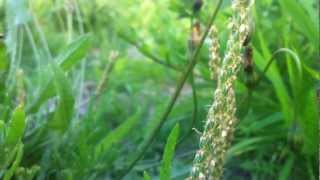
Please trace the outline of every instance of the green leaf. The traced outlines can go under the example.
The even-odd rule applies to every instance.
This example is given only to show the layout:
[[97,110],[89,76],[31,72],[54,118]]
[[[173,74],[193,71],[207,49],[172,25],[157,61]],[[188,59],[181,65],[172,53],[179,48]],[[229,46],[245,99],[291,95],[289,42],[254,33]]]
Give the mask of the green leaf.
[[5,144],[10,147],[12,147],[19,143],[22,138],[23,137],[26,124],[25,120],[26,116],[25,114],[23,105],[20,105],[14,110],[11,121],[10,120],[9,125],[7,131],[8,131],[5,142],[6,142]]
[[7,28],[6,37],[6,42],[8,49],[9,53],[15,51],[18,43],[17,38],[18,40],[18,33],[17,33],[21,27],[21,25],[26,24],[31,18],[27,0],[7,0],[3,2],[5,2],[5,6],[6,12],[5,10],[6,30]]
[[304,141],[303,152],[312,155],[316,154],[318,150],[319,138],[319,128],[318,130],[319,124],[319,111],[317,103],[317,98],[314,89],[310,89],[309,91],[305,91],[303,95],[304,98],[300,101],[303,105],[299,111],[300,112],[301,112],[299,124],[301,125],[303,132]]
[[33,180],[35,176],[40,169],[40,167],[41,166],[35,165],[30,168],[26,168],[20,167],[16,170],[15,177],[19,180]]
[[141,110],[138,110],[134,115],[129,118],[123,123],[121,125],[111,132],[104,138],[102,140],[95,148],[95,156],[97,160],[103,153],[105,153],[110,150],[111,147],[119,143],[128,135],[130,131],[134,129],[134,128],[141,116]]
[[295,0],[281,0],[279,1],[284,13],[285,13],[293,18],[293,23],[296,25],[297,29],[301,32],[313,43],[314,47],[319,47],[319,33],[316,31],[318,30],[317,25],[318,24],[315,20],[315,22],[312,21],[312,17],[309,16],[307,12],[300,3]]
[[[270,66],[267,72],[266,71],[266,76],[271,82],[273,86],[278,99],[279,99],[284,117],[287,123],[291,122],[293,119],[293,110],[291,106],[292,104],[292,100],[289,95],[288,90],[282,78],[278,68],[276,64],[276,59]],[[271,55],[270,51],[269,51],[264,38],[261,33],[258,33],[259,38],[262,51],[262,53],[261,53],[255,49],[254,54],[254,56],[255,62],[258,68],[262,71],[266,66],[271,57]]]
[[289,178],[290,174],[290,173],[292,170],[294,162],[294,158],[293,154],[290,154],[289,158],[286,161],[283,167],[280,171],[279,176],[279,180],[286,180],[291,179]]
[[64,47],[64,51],[60,53],[55,62],[58,62],[61,68],[65,71],[69,71],[73,65],[74,65],[79,62],[79,61],[85,57],[91,45],[90,40],[91,39],[89,34],[87,34],[80,37],[73,42],[65,48]]
[[49,127],[57,130],[61,132],[64,132],[68,127],[72,118],[74,110],[74,102],[75,102],[72,91],[71,87],[71,83],[68,80],[61,68],[57,67],[58,66],[52,65],[53,68],[55,80],[54,81],[55,87],[58,93],[59,101],[58,105],[53,117],[54,118],[49,121]]
[[4,43],[0,38],[0,102],[3,101],[4,96],[6,92],[5,84],[6,82],[6,77],[9,67],[9,62],[8,57],[6,52],[6,48]]
[[21,161],[23,154],[23,144],[21,143],[18,144],[18,149],[17,154],[15,160],[9,170],[5,172],[4,176],[4,180],[10,180],[13,176]]
[[7,70],[9,63],[6,52],[6,48],[4,43],[0,38],[0,74]]
[[269,136],[259,137],[249,138],[245,139],[238,143],[232,146],[228,151],[228,156],[232,156],[239,155],[246,152],[257,149],[262,148],[262,144],[264,144],[269,141],[271,142],[276,140],[276,139],[280,137],[276,136]]
[[5,124],[3,120],[0,120],[0,143],[1,145],[2,136],[4,132],[5,126]]
[[[87,34],[78,38],[78,39],[73,42],[56,58],[56,62],[58,62],[60,66],[60,67],[64,72],[68,72],[71,68],[74,65],[84,58],[88,51],[91,43],[90,42],[90,35]],[[51,76],[51,78],[47,78],[49,79],[47,83],[41,91],[39,96],[32,104],[28,109],[27,113],[34,113],[38,111],[41,105],[49,99],[56,95],[55,86]]]
[[144,180],[151,180],[151,178],[149,174],[146,172],[148,171],[144,171]]
[[303,67],[304,69],[308,74],[309,75],[315,79],[316,80],[320,81],[320,72],[311,68],[308,66],[304,64]]
[[166,142],[163,158],[161,163],[160,176],[160,180],[166,180],[170,179],[171,175],[171,170],[172,162],[174,154],[177,141],[178,140],[180,127],[177,123],[171,132],[167,140],[167,144]]

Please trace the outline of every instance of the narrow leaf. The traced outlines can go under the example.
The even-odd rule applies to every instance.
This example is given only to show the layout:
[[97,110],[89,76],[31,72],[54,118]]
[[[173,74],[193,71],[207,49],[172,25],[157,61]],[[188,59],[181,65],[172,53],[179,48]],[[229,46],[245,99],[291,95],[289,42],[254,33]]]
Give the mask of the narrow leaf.
[[66,130],[70,123],[70,121],[73,115],[74,107],[74,99],[71,87],[71,83],[70,83],[62,70],[58,67],[53,65],[53,69],[54,73],[55,81],[54,81],[56,89],[58,93],[59,101],[57,108],[53,117],[54,118],[49,121],[49,127],[60,131],[63,132]]
[[160,176],[160,180],[166,180],[170,179],[171,173],[172,162],[176,146],[177,141],[179,136],[179,128],[180,130],[179,124],[176,124],[172,131],[171,132],[167,140],[167,144],[166,142],[163,158],[161,163]]
[[17,154],[15,160],[9,170],[7,171],[6,172],[4,176],[4,180],[10,180],[14,174],[16,170],[20,164],[23,154],[23,145],[21,142],[18,146],[18,149]]
[[65,48],[65,50],[58,55],[60,56],[57,57],[55,62],[58,62],[61,68],[65,71],[69,71],[73,65],[74,65],[79,62],[79,61],[85,57],[89,49],[90,45],[90,35],[87,34],[80,37],[73,42]]
[[285,180],[290,179],[289,176],[290,178],[290,174],[292,170],[294,162],[294,157],[291,153],[289,157],[286,161],[283,167],[280,171],[279,178],[279,180]]
[[136,113],[118,127],[107,135],[95,148],[95,154],[97,158],[99,158],[101,154],[107,152],[113,146],[119,143],[128,135],[130,131],[134,129],[134,128],[141,116],[141,112],[139,109]]
[[26,123],[25,120],[25,114],[23,105],[20,105],[14,110],[11,121],[9,123],[8,129],[8,133],[6,137],[6,142],[5,144],[9,146],[15,146],[20,141],[23,136],[25,128]]
[[[88,51],[91,43],[90,42],[90,35],[85,35],[80,37],[69,45],[64,51],[60,53],[60,55],[56,58],[56,62],[58,62],[60,67],[64,72],[68,72],[74,65],[84,58]],[[54,82],[53,81],[53,77],[50,77],[47,83],[41,91],[39,97],[32,104],[28,109],[28,113],[34,113],[38,111],[41,105],[49,99],[56,95],[55,86]]]

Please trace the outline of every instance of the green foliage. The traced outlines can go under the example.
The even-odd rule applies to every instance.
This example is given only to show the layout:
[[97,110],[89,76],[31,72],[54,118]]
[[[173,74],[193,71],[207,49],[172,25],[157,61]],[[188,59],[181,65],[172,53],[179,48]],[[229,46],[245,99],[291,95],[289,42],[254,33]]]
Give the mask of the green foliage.
[[171,132],[168,138],[164,151],[163,160],[162,158],[160,173],[160,180],[163,180],[170,179],[171,175],[171,170],[173,158],[175,151],[176,144],[179,136],[179,131],[180,127],[177,123]]
[[12,115],[12,117],[7,128],[6,127],[7,134],[5,140],[5,146],[10,147],[8,148],[16,146],[21,140],[23,137],[25,129],[26,123],[26,121],[24,109],[23,105],[19,105],[15,110]]
[[18,148],[16,158],[13,163],[11,167],[10,167],[8,171],[5,172],[4,176],[4,180],[10,180],[13,176],[18,167],[21,162],[22,157],[23,153],[23,144],[21,143],[16,147]]
[[149,174],[145,171],[144,172],[144,180],[151,180],[151,178]]
[[63,52],[59,53],[59,54],[55,61],[59,63],[61,67],[64,71],[69,71],[71,68],[72,67],[86,56],[89,49],[91,45],[90,44],[90,38],[91,36],[89,34],[81,36],[75,40],[64,49]]
[[101,154],[104,153],[108,152],[110,148],[115,146],[126,137],[129,135],[130,131],[134,129],[138,121],[141,116],[141,114],[140,109],[136,114],[131,117],[121,124],[121,125],[111,132],[99,142],[100,143],[96,145],[95,150],[95,154],[97,158],[101,157]]
[[[88,50],[90,46],[89,39],[90,41],[90,37],[89,35],[85,35],[81,37],[80,37],[69,45],[67,46],[63,52],[61,52],[57,58],[56,62],[58,62],[60,67],[63,71],[68,72],[71,68],[74,65],[85,57]],[[39,96],[31,106],[30,108],[29,106],[28,112],[33,113],[35,113],[45,101],[54,96],[56,91],[54,91],[55,83],[49,78],[46,85],[42,89]],[[50,71],[50,66],[46,69]],[[59,79],[56,83],[60,83]],[[60,87],[58,86],[56,85],[56,87]],[[65,83],[67,82],[62,82]]]
[[60,68],[53,65],[52,68],[54,72],[54,82],[55,86],[59,99],[59,101],[56,109],[52,118],[53,119],[50,119],[48,124],[50,128],[51,128],[64,132],[69,126],[69,124],[73,116],[74,104],[74,100],[71,87],[69,82],[67,78],[65,77],[64,72]]

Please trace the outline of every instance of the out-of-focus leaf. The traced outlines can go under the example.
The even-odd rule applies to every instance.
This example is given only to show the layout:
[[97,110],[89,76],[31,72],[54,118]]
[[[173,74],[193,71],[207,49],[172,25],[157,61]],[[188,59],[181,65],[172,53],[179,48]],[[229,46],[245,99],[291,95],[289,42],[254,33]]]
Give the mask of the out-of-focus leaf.
[[148,171],[144,171],[144,180],[151,180],[151,178],[149,174],[146,172]]
[[95,148],[95,157],[98,158],[104,153],[105,153],[110,150],[111,147],[117,144],[123,140],[134,128],[141,116],[141,110],[138,110],[134,115],[129,118],[123,123],[121,125],[111,132],[104,138],[101,141]]
[[26,168],[20,167],[16,170],[15,175],[16,178],[20,180],[33,180],[36,174],[40,169],[40,166],[36,165],[35,165],[30,168]]
[[71,83],[68,80],[61,68],[57,67],[58,66],[53,65],[54,77],[55,77],[54,84],[55,82],[55,87],[58,93],[59,101],[58,105],[53,117],[54,118],[49,121],[49,127],[57,130],[63,132],[67,129],[70,123],[70,121],[73,115],[74,107],[74,99],[71,87]]
[[65,71],[69,71],[73,65],[74,65],[79,62],[79,61],[85,57],[91,45],[90,41],[91,37],[89,34],[87,34],[80,37],[73,42],[65,48],[64,48],[63,52],[60,53],[55,62],[59,63],[60,67]]
[[13,113],[12,118],[9,123],[7,136],[6,137],[5,144],[10,147],[15,146],[21,139],[23,137],[26,124],[26,119],[25,121],[26,116],[25,114],[23,105],[19,105],[15,110]]
[[228,155],[230,156],[237,155],[256,149],[261,148],[261,146],[262,144],[267,142],[268,141],[276,140],[279,137],[277,136],[267,136],[263,137],[257,137],[244,139],[244,140],[234,145],[228,150]]
[[317,22],[313,22],[311,16],[310,18],[307,12],[299,2],[294,0],[279,0],[280,3],[284,13],[286,13],[292,17],[293,18],[293,22],[296,26],[305,36],[309,38],[309,39],[314,45],[314,47],[319,47],[319,32],[317,32],[318,28],[316,26]]
[[270,126],[280,121],[283,117],[281,113],[275,113],[267,117],[260,120],[259,120],[252,122],[249,126],[243,127],[245,128],[249,131],[251,132],[255,132],[259,131],[264,130]]
[[319,81],[320,79],[320,72],[317,71],[313,69],[306,65],[303,66],[304,70],[307,70],[305,71],[309,73],[307,74],[314,78]]
[[304,143],[303,151],[308,154],[312,154],[316,153],[318,149],[319,139],[318,131],[319,123],[319,111],[317,103],[317,99],[316,95],[315,90],[311,89],[303,94],[304,98],[300,102],[305,106],[301,106],[301,110],[299,110],[301,113],[300,121],[299,123],[303,129]]
[[4,175],[4,180],[10,180],[13,176],[16,170],[20,164],[23,154],[23,144],[21,143],[18,144],[18,149],[17,154],[15,160],[12,165],[9,169],[9,170],[6,171]]
[[290,173],[291,173],[294,161],[294,155],[293,157],[292,153],[286,161],[283,167],[280,171],[279,176],[279,180],[285,180],[289,179]]
[[170,179],[171,175],[171,171],[172,161],[174,156],[176,145],[179,135],[180,127],[177,123],[171,132],[167,140],[167,144],[166,142],[163,158],[161,163],[160,176],[160,180],[165,180]]
[[30,13],[28,9],[28,1],[26,0],[7,0],[5,1],[6,15],[6,25],[7,29],[6,38],[6,42],[8,49],[9,52],[13,52],[16,49],[18,36],[18,28],[22,25],[26,23],[30,20]]
[[[266,73],[267,78],[271,81],[274,88],[276,94],[280,102],[283,114],[287,123],[291,122],[293,119],[293,110],[291,106],[292,105],[292,101],[288,93],[288,91],[284,83],[277,67],[276,62],[273,62]],[[254,52],[254,56],[255,62],[257,66],[261,71],[264,69],[267,64],[269,59],[271,58],[271,54],[267,47],[265,40],[261,33],[259,33],[259,38],[262,51],[262,55],[259,51],[255,50]]]
[[0,102],[3,102],[3,97],[5,93],[5,89],[6,75],[7,70],[8,72],[9,65],[9,61],[7,56],[6,49],[4,42],[0,38]]
[[6,50],[4,42],[0,39],[0,73],[2,73],[7,70],[7,69],[9,62],[7,57]]
[[[56,59],[56,62],[58,62],[60,66],[60,67],[63,71],[68,72],[71,68],[71,67],[84,58],[88,51],[90,46],[90,35],[85,35],[80,37],[69,45]],[[41,91],[39,97],[32,104],[28,109],[28,113],[33,113],[37,112],[41,105],[56,94],[55,88],[54,87],[54,83],[51,78]]]
[[2,140],[4,131],[5,125],[5,124],[3,120],[0,120],[0,143],[1,145],[3,138]]

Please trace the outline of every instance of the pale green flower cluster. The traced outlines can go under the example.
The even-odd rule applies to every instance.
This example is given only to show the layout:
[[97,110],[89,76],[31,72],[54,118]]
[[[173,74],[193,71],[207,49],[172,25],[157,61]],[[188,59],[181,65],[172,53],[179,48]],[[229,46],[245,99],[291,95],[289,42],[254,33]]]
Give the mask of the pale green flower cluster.
[[[211,40],[212,47],[210,49],[210,55],[211,59],[209,63],[211,71],[217,71],[212,73],[216,75],[217,85],[214,95],[214,100],[212,105],[209,110],[203,134],[200,139],[200,148],[196,153],[190,179],[203,180],[217,180],[221,178],[223,174],[223,168],[225,161],[227,151],[233,138],[234,131],[237,120],[235,116],[236,110],[235,95],[233,87],[234,82],[237,78],[237,74],[241,66],[241,63],[243,44],[247,37],[250,29],[249,17],[251,8],[253,4],[253,0],[234,0],[232,3],[233,16],[229,23],[230,35],[228,39],[226,52],[222,62],[220,59],[218,51],[219,46],[216,40]],[[217,31],[214,28],[211,34],[217,38]]]

